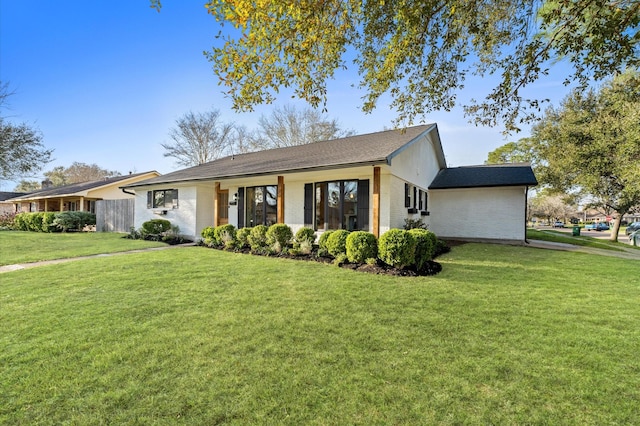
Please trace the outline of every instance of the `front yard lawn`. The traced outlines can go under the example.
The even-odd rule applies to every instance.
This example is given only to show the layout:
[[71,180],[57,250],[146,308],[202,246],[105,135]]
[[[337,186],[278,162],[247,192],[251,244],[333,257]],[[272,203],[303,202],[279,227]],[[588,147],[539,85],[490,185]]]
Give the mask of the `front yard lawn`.
[[40,261],[85,256],[106,253],[110,253],[154,247],[167,246],[163,243],[140,240],[134,240],[123,238],[123,234],[111,233],[80,232],[62,233],[42,233],[18,231],[0,231],[0,266],[7,265]]
[[436,276],[411,278],[368,275],[324,264],[238,254],[196,247],[93,259],[7,273],[0,276],[0,424],[8,424],[442,424],[639,424],[640,420],[640,270],[636,262],[584,254],[495,245],[464,244],[438,259],[444,270]]

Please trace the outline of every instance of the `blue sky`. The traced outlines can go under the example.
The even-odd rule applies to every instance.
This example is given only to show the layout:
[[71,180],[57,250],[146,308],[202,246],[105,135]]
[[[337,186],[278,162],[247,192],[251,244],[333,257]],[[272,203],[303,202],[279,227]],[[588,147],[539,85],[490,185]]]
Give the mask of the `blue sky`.
[[[168,133],[177,118],[190,111],[199,112],[214,108],[220,110],[223,121],[241,124],[253,129],[261,114],[268,114],[274,105],[260,106],[252,113],[235,113],[217,85],[217,79],[202,52],[214,46],[219,26],[206,12],[203,0],[165,0],[160,14],[151,9],[147,0],[118,0],[106,3],[69,0],[42,2],[27,0],[1,0],[0,5],[0,79],[17,92],[9,100],[11,109],[2,113],[15,121],[26,122],[40,129],[46,146],[54,149],[55,160],[45,167],[45,171],[57,166],[68,166],[75,161],[93,164],[123,173],[153,170],[166,173],[177,169],[172,159],[164,157],[160,144],[169,141]],[[468,123],[461,109],[428,115],[425,122],[437,122],[449,167],[484,163],[488,152],[511,140],[526,136],[528,131],[505,139],[500,128],[484,128]],[[338,75],[328,86],[328,116],[339,120],[343,128],[368,133],[391,127],[394,114],[383,99],[372,114],[365,114],[359,109],[361,93],[351,85],[358,83],[358,77],[352,68]],[[555,105],[569,92],[560,77],[545,79],[531,88],[541,97],[549,97]],[[470,79],[464,97],[478,96],[490,87],[486,81]],[[293,100],[285,94],[276,105],[293,104],[304,108],[304,103]],[[0,190],[9,191],[16,185],[12,182],[0,182]]]

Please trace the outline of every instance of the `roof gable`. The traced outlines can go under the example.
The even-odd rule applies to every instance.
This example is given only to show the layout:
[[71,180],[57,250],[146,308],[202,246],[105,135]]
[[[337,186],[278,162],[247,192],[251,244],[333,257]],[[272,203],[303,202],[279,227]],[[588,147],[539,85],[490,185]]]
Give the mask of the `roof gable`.
[[538,184],[537,180],[530,165],[526,164],[503,164],[499,165],[491,165],[469,166],[443,169],[438,173],[429,187],[429,189],[445,189],[464,188],[487,187],[514,186],[534,186]]
[[403,130],[390,130],[290,147],[273,149],[229,156],[200,165],[170,173],[127,186],[132,187],[156,184],[243,177],[317,169],[331,169],[361,165],[389,163],[393,157],[407,146],[429,132],[435,132],[437,155],[444,161],[436,124],[411,127]]

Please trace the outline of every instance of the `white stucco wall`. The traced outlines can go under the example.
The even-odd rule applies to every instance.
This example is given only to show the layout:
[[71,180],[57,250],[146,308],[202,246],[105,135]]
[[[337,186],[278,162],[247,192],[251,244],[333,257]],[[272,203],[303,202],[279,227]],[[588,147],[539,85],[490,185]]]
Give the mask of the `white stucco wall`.
[[382,190],[383,194],[381,198],[385,207],[385,221],[381,220],[380,235],[391,228],[402,228],[406,218],[420,219],[430,226],[430,216],[422,216],[419,212],[411,215],[404,203],[405,191],[405,183],[412,185],[423,191],[427,192],[428,187],[444,164],[440,164],[437,157],[435,143],[428,134],[402,151],[392,159],[388,177],[383,180],[384,184]]
[[445,190],[431,190],[429,194],[430,225],[429,229],[441,238],[482,239],[525,241],[525,187],[501,187],[494,188],[455,189]]
[[[172,225],[178,226],[180,234],[194,238],[199,237],[202,228],[213,225],[213,187],[209,190],[201,184],[189,186],[183,185],[171,184],[140,188],[136,189],[135,206],[135,229],[141,228],[143,222],[153,219],[165,219],[170,221]],[[178,208],[147,208],[147,191],[161,190],[164,189],[178,189]],[[208,221],[207,211],[210,211],[210,221]],[[199,203],[202,206],[199,214],[198,209]],[[166,214],[158,214],[166,210]]]

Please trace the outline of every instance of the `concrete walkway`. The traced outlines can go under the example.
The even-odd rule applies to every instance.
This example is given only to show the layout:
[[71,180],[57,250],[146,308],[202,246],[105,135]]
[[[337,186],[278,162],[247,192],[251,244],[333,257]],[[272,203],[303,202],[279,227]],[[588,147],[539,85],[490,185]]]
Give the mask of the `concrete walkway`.
[[2,273],[42,266],[64,263],[88,259],[96,258],[117,256],[129,254],[164,250],[185,247],[194,246],[196,243],[186,243],[188,244],[172,245],[127,251],[92,255],[68,258],[48,260],[28,263],[0,266],[0,273]]

